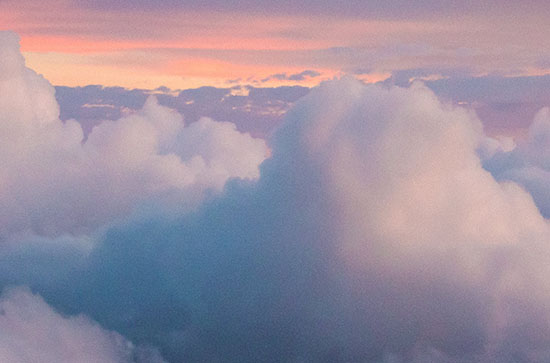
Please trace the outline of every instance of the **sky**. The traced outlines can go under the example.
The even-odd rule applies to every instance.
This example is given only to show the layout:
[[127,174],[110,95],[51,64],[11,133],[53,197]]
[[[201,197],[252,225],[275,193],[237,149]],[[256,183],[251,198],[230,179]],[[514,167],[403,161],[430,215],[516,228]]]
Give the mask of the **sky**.
[[301,1],[227,0],[182,1],[0,0],[0,361],[4,363],[200,363],[547,363],[550,357],[550,30],[547,23],[550,7],[542,0]]
[[546,22],[549,10],[544,0],[510,1],[485,0],[481,1],[425,0],[412,2],[403,0],[379,1],[277,1],[218,0],[196,1],[148,0],[128,1],[49,0],[44,2],[28,0],[3,0],[0,4],[0,22],[4,28],[17,32],[21,37],[21,46],[29,65],[44,75],[55,85],[80,86],[91,84],[153,89],[162,85],[174,89],[194,88],[205,85],[223,87],[236,83],[273,86],[285,84],[316,85],[320,80],[350,73],[372,82],[382,80],[394,71],[423,68],[432,70],[430,76],[438,76],[442,72],[459,72],[474,75],[536,75],[548,73],[550,65],[550,39]]

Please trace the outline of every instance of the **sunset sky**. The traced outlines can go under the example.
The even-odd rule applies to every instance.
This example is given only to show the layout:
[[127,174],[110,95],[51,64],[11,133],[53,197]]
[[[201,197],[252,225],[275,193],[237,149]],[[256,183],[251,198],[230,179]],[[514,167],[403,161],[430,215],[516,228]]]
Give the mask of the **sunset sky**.
[[[53,84],[70,86],[92,84],[152,89],[161,86],[180,89],[204,85],[227,86],[236,83],[272,86],[284,84],[316,85],[321,80],[344,74],[354,74],[368,82],[380,81],[397,70],[422,69],[427,76],[455,74],[544,75],[550,70],[550,31],[546,25],[550,10],[544,0],[513,1],[509,0],[468,1],[436,0],[409,1],[403,0],[377,1],[285,1],[213,0],[197,1],[153,0],[123,1],[59,0],[38,1],[28,0],[3,0],[0,4],[0,25],[20,34],[22,50],[30,67],[44,74]],[[304,71],[314,71],[316,76],[291,77]]]

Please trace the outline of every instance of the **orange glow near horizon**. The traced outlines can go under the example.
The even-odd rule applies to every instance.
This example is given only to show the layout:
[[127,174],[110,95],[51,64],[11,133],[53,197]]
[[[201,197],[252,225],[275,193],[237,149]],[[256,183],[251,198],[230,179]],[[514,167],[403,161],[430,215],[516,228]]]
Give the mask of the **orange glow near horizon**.
[[[196,58],[176,59],[166,63],[158,65],[154,63],[148,68],[138,65],[117,66],[117,65],[86,62],[86,56],[75,54],[37,53],[24,53],[28,66],[43,75],[55,85],[80,86],[91,84],[90,79],[94,80],[93,84],[99,84],[105,86],[123,86],[129,88],[136,88],[153,89],[161,85],[174,89],[195,88],[206,85],[220,87],[227,87],[232,85],[227,82],[231,78],[241,78],[244,83],[255,84],[253,80],[245,81],[253,73],[255,82],[267,78],[273,74],[287,72],[291,74],[300,72],[302,68],[278,68],[235,64],[218,60]],[[272,87],[284,85],[300,85],[309,87],[316,86],[320,81],[337,76],[337,72],[327,69],[321,71],[321,77],[308,78],[298,81],[271,79],[255,85],[265,87]]]
[[[502,74],[547,74],[548,67],[540,66],[540,48],[550,46],[550,34],[529,29],[541,29],[541,19],[532,14],[525,22],[510,23],[510,17],[496,17],[489,20],[463,15],[459,18],[399,19],[365,19],[323,14],[303,14],[287,15],[260,13],[225,13],[213,11],[191,11],[158,9],[146,11],[135,8],[111,11],[91,7],[82,10],[71,0],[49,0],[48,6],[29,0],[5,0],[0,3],[0,25],[20,34],[22,50],[30,65],[55,85],[77,85],[96,84],[154,88],[162,85],[178,89],[202,85],[227,86],[234,80],[259,86],[294,84],[311,86],[339,74],[351,73],[366,82],[377,82],[390,76],[393,70],[433,69],[436,78],[440,69],[463,69],[476,74],[495,72]],[[269,78],[275,74],[295,75],[307,70],[320,73],[319,77]],[[497,51],[490,45],[496,43],[503,45]]]

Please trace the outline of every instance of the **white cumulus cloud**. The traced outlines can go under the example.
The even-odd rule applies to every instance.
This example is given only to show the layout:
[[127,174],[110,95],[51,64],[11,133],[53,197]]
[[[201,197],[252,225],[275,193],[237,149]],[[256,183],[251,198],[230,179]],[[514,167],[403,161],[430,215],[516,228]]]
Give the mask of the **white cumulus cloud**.
[[140,205],[163,200],[170,204],[170,208],[197,205],[208,190],[220,191],[229,178],[258,178],[258,167],[267,155],[267,148],[264,141],[239,132],[233,124],[203,119],[194,124],[184,125],[182,116],[175,111],[159,105],[155,98],[149,98],[142,110],[118,120],[105,122],[94,128],[84,142],[82,129],[75,120],[59,121],[59,107],[54,96],[54,88],[41,76],[27,68],[20,53],[17,36],[4,31],[0,35],[0,165],[0,240],[19,234],[33,234],[56,237],[65,234],[85,234],[114,220],[128,216]]

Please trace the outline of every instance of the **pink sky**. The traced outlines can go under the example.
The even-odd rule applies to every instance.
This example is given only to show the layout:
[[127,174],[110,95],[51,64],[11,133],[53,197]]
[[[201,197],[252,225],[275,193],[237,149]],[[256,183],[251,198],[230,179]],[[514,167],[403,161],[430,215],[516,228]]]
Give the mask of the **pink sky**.
[[[115,85],[129,87],[154,88],[162,85],[177,89],[204,85],[227,86],[231,81],[267,85],[294,84],[311,85],[343,73],[353,73],[368,81],[380,81],[396,70],[423,69],[437,77],[439,73],[457,72],[478,75],[488,74],[521,75],[546,74],[550,64],[550,37],[544,2],[532,0],[524,8],[509,1],[500,2],[497,7],[493,1],[485,1],[486,5],[469,8],[434,6],[431,0],[420,1],[415,9],[399,0],[389,1],[403,10],[393,10],[374,1],[364,3],[350,2],[338,8],[338,4],[324,12],[312,1],[307,1],[297,8],[283,2],[278,6],[246,1],[230,1],[226,7],[213,0],[184,6],[172,1],[152,2],[148,0],[118,3],[65,0],[56,0],[37,2],[8,0],[0,3],[0,22],[6,30],[12,30],[20,34],[22,50],[30,67],[43,74],[55,84],[72,86],[90,84]],[[296,80],[268,77],[274,74],[298,74],[306,69],[318,72],[321,76]]]

